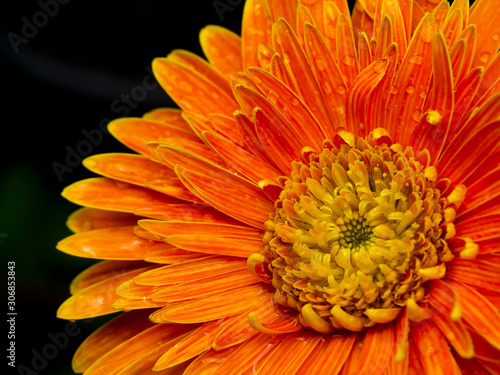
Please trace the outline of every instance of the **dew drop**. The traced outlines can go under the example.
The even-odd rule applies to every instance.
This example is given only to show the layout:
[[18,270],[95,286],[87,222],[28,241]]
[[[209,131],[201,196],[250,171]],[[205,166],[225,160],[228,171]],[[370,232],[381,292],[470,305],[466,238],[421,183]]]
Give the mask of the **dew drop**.
[[214,99],[218,99],[218,93],[214,91],[212,94],[212,98]]
[[297,106],[299,104],[299,100],[297,98],[293,98],[291,102],[291,103],[293,106]]
[[427,92],[425,91],[421,91],[420,93],[420,97],[423,99],[425,99],[427,96]]
[[427,43],[431,43],[433,40],[435,29],[434,25],[430,18],[429,17],[423,25],[422,24],[421,34],[421,38],[423,42]]
[[498,33],[494,33],[492,36],[493,40],[498,41],[500,38],[500,34]]
[[399,93],[399,91],[398,87],[394,86],[393,85],[390,89],[389,93],[390,91],[390,95],[391,94],[395,95]]
[[332,87],[329,81],[325,80],[322,80],[321,85],[322,90],[327,94],[330,94],[332,91]]
[[408,62],[414,64],[419,65],[423,65],[422,64],[424,60],[424,56],[422,55],[414,55],[410,56]]
[[413,118],[416,122],[417,121],[420,119],[421,115],[421,110],[416,110],[413,114]]
[[317,58],[316,61],[316,65],[318,70],[320,71],[324,71],[326,69],[327,65],[326,61],[325,60],[321,58]]
[[382,60],[379,60],[374,64],[372,68],[375,73],[379,73],[383,72],[386,68],[387,64],[386,61]]
[[347,88],[344,84],[340,84],[336,86],[336,91],[340,94],[342,95],[346,93],[347,89]]
[[355,57],[352,55],[347,55],[343,57],[342,60],[343,63],[348,66],[351,66],[355,64]]
[[288,52],[284,52],[283,55],[284,62],[288,64],[290,63],[292,59],[291,58],[290,54]]
[[479,58],[481,62],[486,64],[489,60],[491,56],[491,53],[486,51],[482,53],[481,53]]
[[405,87],[407,88],[405,89],[408,94],[413,94],[413,93],[415,90],[415,86],[411,84],[409,84]]

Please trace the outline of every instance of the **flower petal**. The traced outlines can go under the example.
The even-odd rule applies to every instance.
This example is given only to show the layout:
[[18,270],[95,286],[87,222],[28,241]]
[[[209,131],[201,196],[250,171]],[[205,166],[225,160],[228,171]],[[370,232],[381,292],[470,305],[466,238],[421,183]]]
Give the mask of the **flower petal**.
[[157,314],[158,318],[165,322],[188,323],[199,323],[214,320],[241,313],[247,310],[250,306],[255,305],[272,298],[271,288],[265,284],[260,284],[245,286],[221,292],[216,293],[203,297],[166,307]]
[[236,288],[253,284],[260,282],[260,280],[250,274],[247,269],[241,269],[218,275],[204,278],[199,280],[191,281],[178,284],[164,288],[154,293],[151,297],[154,302],[176,302],[196,298],[210,294],[225,291]]
[[61,251],[76,256],[99,259],[134,260],[142,259],[144,255],[151,251],[158,251],[171,246],[161,242],[147,240],[137,237],[134,233],[134,227],[124,227],[122,228],[117,228],[94,230],[75,234],[64,239],[58,243],[57,248]]
[[447,284],[458,294],[460,299],[463,313],[463,318],[485,339],[493,346],[498,349],[500,349],[500,313],[485,298],[471,288],[459,282],[451,280],[447,280]]
[[183,129],[176,126],[159,122],[151,121],[139,118],[120,118],[109,122],[108,129],[111,134],[122,143],[129,148],[144,155],[151,155],[151,153],[146,146],[146,142],[158,140],[161,137],[180,137],[194,141],[198,141],[194,134],[189,134]]
[[137,334],[152,327],[153,323],[148,319],[149,311],[141,310],[123,313],[102,326],[85,339],[74,354],[72,365],[74,373],[81,373],[85,371],[100,358],[111,350],[128,340]]
[[176,343],[187,333],[196,327],[190,325],[158,324],[136,335],[110,351],[93,364],[85,373],[90,375],[107,374],[111,375],[117,374],[123,369],[158,349],[162,350],[167,350]]
[[106,279],[92,285],[78,292],[64,302],[59,308],[57,312],[57,316],[62,319],[74,320],[79,319],[84,319],[108,314],[117,312],[117,310],[111,307],[114,301],[119,299],[115,292],[116,288],[121,284],[126,281],[152,268],[150,267],[143,268],[116,274]]
[[236,34],[229,30],[219,26],[209,25],[202,29],[199,36],[201,46],[204,53],[207,58],[213,65],[217,69],[229,79],[236,77],[238,72],[243,70],[241,43],[241,38]]
[[500,10],[498,7],[496,2],[491,0],[479,0],[475,2],[473,11],[471,13],[469,23],[476,25],[478,38],[477,41],[476,51],[472,65],[473,67],[481,65],[486,66],[491,61],[491,57],[496,54],[500,46],[500,38],[494,38],[493,35],[500,35]]
[[127,183],[100,177],[83,180],[75,183],[65,188],[62,193],[63,197],[76,204],[93,208],[104,209],[113,211],[128,212],[132,213],[135,209],[146,206],[166,204],[176,204],[180,203],[177,199],[169,197],[149,189],[135,186]]
[[154,367],[156,371],[171,367],[177,365],[202,353],[211,348],[215,336],[225,325],[230,320],[226,318],[227,319],[215,320],[205,324],[192,332],[167,351],[159,358]]
[[152,62],[153,70],[157,79],[161,85],[173,100],[185,111],[193,112],[206,117],[209,113],[218,113],[231,115],[233,111],[237,109],[237,105],[233,98],[227,94],[225,89],[218,86],[217,83],[203,76],[198,72],[187,66],[174,61],[168,58],[157,58]]
[[368,329],[363,333],[362,338],[359,342],[359,345],[354,345],[351,354],[344,365],[343,374],[347,375],[362,374],[380,374],[385,372],[393,353],[394,339],[395,332],[393,323],[387,323],[385,324],[378,324]]
[[246,268],[246,261],[238,258],[219,256],[208,256],[204,258],[156,268],[149,272],[145,272],[139,275],[135,279],[136,283],[142,285],[171,285],[188,281],[192,281],[226,273],[232,271]]
[[127,213],[117,212],[83,207],[77,210],[70,215],[66,223],[67,226],[72,232],[77,233],[93,230],[128,226],[135,225],[140,217]]
[[438,327],[430,320],[429,320],[411,325],[410,329],[412,337],[420,354],[420,358],[426,374],[441,374],[445,375],[449,374],[458,375],[461,373],[451,353],[446,340]]
[[[307,373],[314,374],[337,374],[341,369],[351,352],[353,346],[357,335],[349,332],[342,332],[339,334],[333,333],[335,334],[324,335],[322,340],[317,343],[314,350],[306,358],[297,372],[297,374]],[[335,355],[325,355],[325,353],[335,353]]]

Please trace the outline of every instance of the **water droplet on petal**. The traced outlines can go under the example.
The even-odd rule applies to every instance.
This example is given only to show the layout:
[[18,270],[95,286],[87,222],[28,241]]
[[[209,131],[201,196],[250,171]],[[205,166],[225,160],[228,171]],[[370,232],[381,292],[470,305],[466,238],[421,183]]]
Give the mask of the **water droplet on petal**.
[[482,53],[481,53],[479,58],[481,62],[486,64],[489,60],[491,56],[491,53],[486,51]]
[[498,41],[500,38],[500,34],[498,33],[494,33],[492,36],[493,40]]
[[426,43],[430,43],[433,41],[435,30],[434,24],[431,20],[431,18],[428,18],[424,24],[422,26],[421,32],[420,34],[422,41]]
[[325,80],[324,79],[321,83],[321,86],[323,90],[326,94],[330,94],[332,91],[332,87],[329,81]]
[[216,99],[218,98],[218,93],[217,92],[213,92],[212,95],[213,98]]
[[390,94],[391,94],[395,95],[399,93],[399,89],[395,86],[393,86],[390,88],[390,92],[389,90]]
[[406,87],[406,92],[409,94],[413,94],[413,93],[415,90],[415,86],[411,84],[408,84]]
[[416,110],[413,114],[413,118],[416,122],[417,121],[420,119],[421,115],[421,110]]
[[289,63],[290,63],[292,59],[291,58],[290,54],[288,52],[284,52],[283,55],[284,62],[288,64]]
[[425,91],[421,91],[420,93],[420,97],[423,99],[425,99],[427,96],[427,92]]
[[297,98],[293,98],[291,102],[291,103],[293,106],[297,106],[299,104],[299,100]]
[[336,91],[340,94],[342,95],[346,93],[347,89],[347,88],[344,84],[340,84],[336,86]]
[[317,58],[316,61],[316,65],[318,70],[321,71],[325,70],[327,66],[327,64],[325,60],[321,58]]
[[343,57],[342,60],[343,63],[348,66],[351,66],[355,64],[355,57],[351,55],[347,55]]
[[422,64],[424,60],[424,56],[422,55],[413,55],[409,57],[409,63],[412,63],[418,65],[422,65]]
[[385,60],[379,60],[374,64],[372,68],[375,73],[380,73],[384,71],[386,69],[387,63]]

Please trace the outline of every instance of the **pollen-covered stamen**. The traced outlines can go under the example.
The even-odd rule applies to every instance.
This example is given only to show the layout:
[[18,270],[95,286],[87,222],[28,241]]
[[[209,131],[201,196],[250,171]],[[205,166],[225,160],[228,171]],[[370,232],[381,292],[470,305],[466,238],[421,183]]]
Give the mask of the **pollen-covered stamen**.
[[358,331],[375,324],[394,320],[402,308],[410,304],[416,319],[425,318],[425,312],[419,313],[419,303],[426,300],[425,281],[445,277],[447,263],[453,258],[445,239],[455,236],[453,222],[457,201],[448,202],[437,187],[437,173],[434,167],[425,167],[417,161],[411,148],[404,150],[399,144],[378,146],[373,139],[364,140],[351,135],[351,146],[344,144],[326,147],[321,154],[309,153],[309,163],[294,162],[292,172],[275,204],[275,211],[266,223],[265,250],[261,255],[266,259],[276,292],[275,299],[281,304],[299,311],[302,324],[321,332],[328,332],[340,328]]

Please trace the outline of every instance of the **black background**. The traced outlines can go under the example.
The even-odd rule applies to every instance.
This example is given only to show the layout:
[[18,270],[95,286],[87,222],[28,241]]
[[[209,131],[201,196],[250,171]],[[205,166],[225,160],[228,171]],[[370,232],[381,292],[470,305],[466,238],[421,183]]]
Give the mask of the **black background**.
[[[147,92],[147,96],[134,107],[122,103],[112,108],[112,104],[137,88],[149,74],[146,69],[154,57],[167,55],[172,49],[181,48],[202,54],[198,41],[199,30],[208,24],[218,24],[239,33],[243,8],[243,0],[221,15],[214,9],[213,0],[191,1],[147,0],[143,1],[117,0],[93,1],[71,0],[57,8],[51,7],[53,15],[43,18],[39,1],[11,1],[0,6],[1,101],[0,194],[0,251],[4,290],[2,348],[8,347],[7,298],[7,262],[12,261],[16,263],[16,365],[26,365],[25,372],[8,368],[7,350],[2,352],[0,365],[3,373],[7,368],[7,373],[71,374],[71,357],[80,343],[109,317],[95,319],[91,322],[77,322],[79,334],[71,338],[67,346],[55,353],[51,351],[49,334],[63,333],[67,322],[55,318],[58,306],[69,296],[68,286],[72,279],[94,261],[72,257],[55,250],[56,243],[70,233],[65,224],[66,217],[78,207],[64,200],[59,194],[65,186],[92,175],[79,162],[73,170],[58,177],[53,168],[54,161],[64,164],[69,148],[75,150],[85,137],[81,131],[97,129],[103,120],[121,116],[129,109],[128,116],[139,116],[155,107],[176,106],[159,87]],[[107,133],[92,149],[91,154],[126,150]],[[28,34],[26,42],[19,44],[17,54],[11,41]],[[25,26],[26,20],[40,24],[35,35]],[[53,358],[44,363],[33,359],[43,351]],[[54,2],[42,0],[41,4]]]

